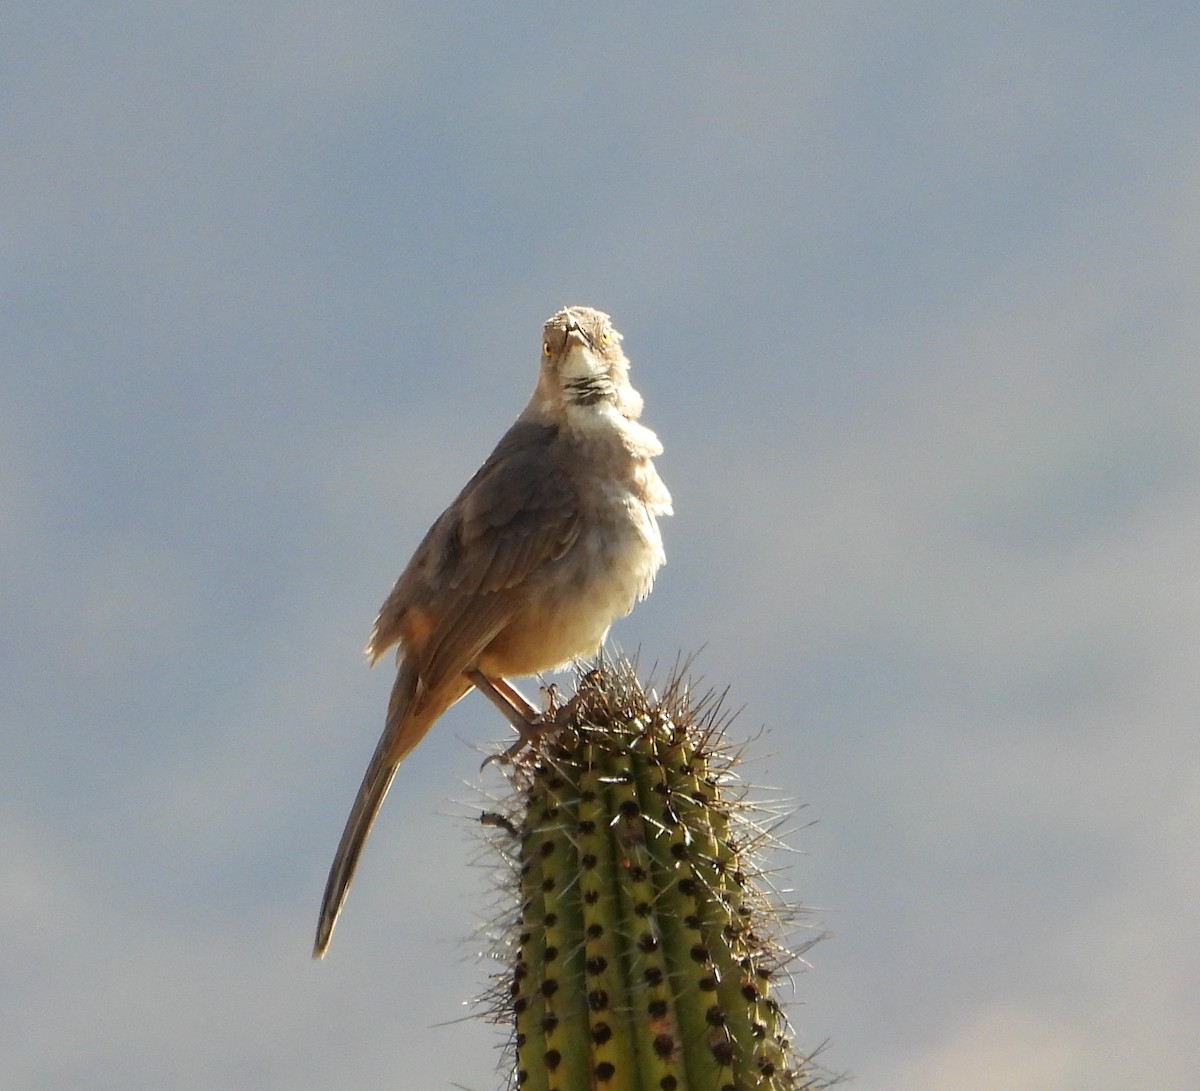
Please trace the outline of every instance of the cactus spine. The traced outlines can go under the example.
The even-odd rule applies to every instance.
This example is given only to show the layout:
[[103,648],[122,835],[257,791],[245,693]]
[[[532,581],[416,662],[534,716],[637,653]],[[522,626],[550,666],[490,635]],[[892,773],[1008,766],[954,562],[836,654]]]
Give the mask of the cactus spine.
[[770,991],[790,956],[777,945],[782,909],[762,888],[752,857],[768,836],[753,823],[748,805],[735,793],[734,756],[721,740],[720,700],[694,699],[678,671],[659,700],[644,692],[630,663],[605,661],[582,677],[565,725],[520,758],[509,774],[516,791],[505,816],[491,823],[508,834],[503,848],[516,865],[519,911],[515,943],[510,939],[511,972],[494,994],[495,1016],[515,1025],[515,1084],[523,1091],[791,1091],[818,1086],[807,1062],[792,1050],[786,1018]]

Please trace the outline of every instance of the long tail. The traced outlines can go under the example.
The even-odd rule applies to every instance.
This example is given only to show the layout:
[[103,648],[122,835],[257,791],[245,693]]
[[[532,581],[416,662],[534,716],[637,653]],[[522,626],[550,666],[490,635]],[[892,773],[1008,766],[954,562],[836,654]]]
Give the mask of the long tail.
[[410,714],[417,681],[416,667],[402,661],[391,696],[385,728],[369,764],[344,829],[326,884],[312,957],[319,959],[324,956],[356,869],[361,851],[400,764],[445,708],[423,709],[418,713]]

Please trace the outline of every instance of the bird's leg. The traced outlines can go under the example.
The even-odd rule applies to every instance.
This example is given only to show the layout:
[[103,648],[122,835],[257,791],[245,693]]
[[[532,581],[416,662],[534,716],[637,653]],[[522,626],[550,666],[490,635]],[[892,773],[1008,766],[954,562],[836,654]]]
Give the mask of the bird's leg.
[[502,677],[497,677],[490,680],[495,689],[507,699],[514,708],[519,709],[526,718],[527,726],[534,726],[540,723],[545,717],[529,703],[515,686]]
[[553,701],[549,713],[539,713],[516,689],[511,683],[499,676],[491,678],[474,668],[464,672],[476,688],[496,706],[518,733],[518,740],[500,755],[496,755],[496,760],[510,762],[528,747],[532,747],[549,728],[559,725],[562,721],[562,714],[573,702],[560,707]]
[[542,718],[535,708],[509,683],[501,677],[489,678],[475,667],[464,672],[468,678],[476,687],[505,717],[512,726],[523,736],[539,725]]

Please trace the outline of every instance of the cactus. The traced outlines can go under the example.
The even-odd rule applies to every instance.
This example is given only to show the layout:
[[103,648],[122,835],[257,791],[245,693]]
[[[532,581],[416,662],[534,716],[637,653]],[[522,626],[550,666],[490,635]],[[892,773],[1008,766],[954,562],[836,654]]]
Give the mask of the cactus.
[[722,739],[727,720],[712,693],[696,700],[678,668],[659,699],[640,686],[632,663],[602,659],[580,677],[576,694],[555,717],[558,725],[508,767],[512,792],[501,811],[483,816],[511,863],[519,908],[514,931],[500,942],[510,970],[496,978],[489,1000],[492,1016],[514,1028],[513,1084],[522,1091],[790,1091],[827,1085],[792,1047],[787,1019],[772,992],[792,956],[778,942],[787,917],[756,867],[756,856],[771,838],[739,791],[733,772],[738,757]]

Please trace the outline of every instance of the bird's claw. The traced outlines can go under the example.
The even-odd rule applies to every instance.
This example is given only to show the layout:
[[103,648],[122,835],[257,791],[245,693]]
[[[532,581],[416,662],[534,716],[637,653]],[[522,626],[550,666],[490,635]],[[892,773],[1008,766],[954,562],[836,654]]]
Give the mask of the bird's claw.
[[557,698],[557,688],[553,684],[545,689],[547,711],[526,721],[522,726],[514,726],[518,733],[518,739],[504,750],[488,756],[480,766],[481,771],[493,762],[508,766],[514,765],[521,754],[527,750],[536,751],[544,736],[569,724],[580,704],[583,695],[577,693],[564,703],[559,704]]

